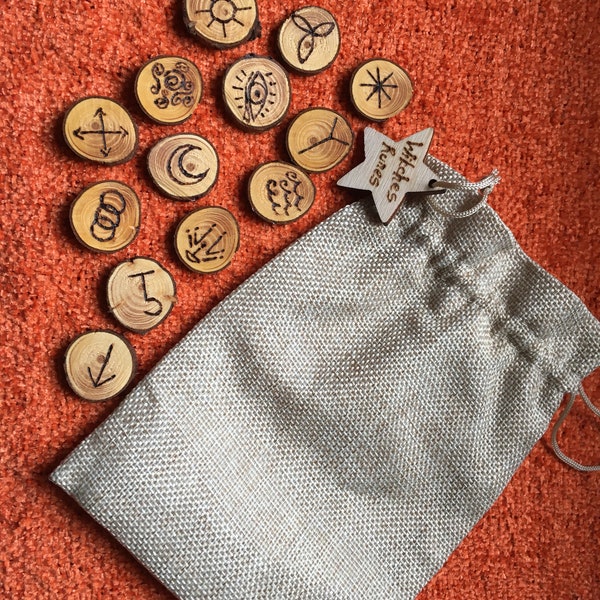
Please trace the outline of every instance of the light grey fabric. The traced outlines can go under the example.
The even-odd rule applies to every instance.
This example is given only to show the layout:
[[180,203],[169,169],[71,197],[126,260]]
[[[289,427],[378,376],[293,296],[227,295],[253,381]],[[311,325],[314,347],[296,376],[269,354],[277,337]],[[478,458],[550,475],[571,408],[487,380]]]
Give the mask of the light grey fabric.
[[[565,391],[577,389],[579,381],[600,363],[600,324],[568,289],[525,256],[494,211],[487,206],[467,220],[441,217],[422,199],[408,201],[388,227],[381,225],[369,200],[348,206],[311,231],[246,282],[196,326],[127,397],[109,419],[92,433],[54,472],[51,479],[69,493],[178,596],[185,599],[288,600],[413,599],[499,495],[523,459],[544,432]],[[444,200],[457,208],[468,207],[477,197],[450,191]],[[428,164],[444,180],[461,181],[459,175],[431,157]]]

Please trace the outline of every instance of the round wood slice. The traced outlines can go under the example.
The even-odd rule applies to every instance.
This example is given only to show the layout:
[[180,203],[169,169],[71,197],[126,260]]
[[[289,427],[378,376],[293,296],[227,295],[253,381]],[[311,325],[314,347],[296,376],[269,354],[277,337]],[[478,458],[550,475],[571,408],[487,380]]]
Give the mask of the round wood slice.
[[72,203],[70,211],[70,223],[76,238],[88,249],[99,252],[110,253],[120,250],[130,244],[136,237],[140,228],[141,212],[140,204],[137,194],[126,184],[116,181],[104,181],[92,185],[84,189]]
[[190,117],[201,99],[203,89],[202,78],[199,70],[191,61],[177,56],[161,56],[150,60],[143,65],[137,75],[134,88],[137,100],[145,114],[156,122],[163,124],[175,124],[182,123]]
[[81,335],[71,342],[65,354],[64,367],[68,383],[74,392],[83,399],[96,402],[110,399],[116,396],[128,387],[134,377],[137,367],[137,363],[133,349],[126,339],[112,331],[92,331]]
[[66,143],[76,155],[85,159],[105,164],[115,164],[122,163],[132,158],[137,148],[138,142],[138,135],[137,128],[131,116],[125,108],[111,99],[100,97],[89,97],[76,102],[67,112],[63,122],[63,132]]
[[372,59],[360,65],[354,72],[351,79],[350,87],[351,99],[357,111],[363,116],[374,121],[383,121],[396,115],[409,105],[413,92],[413,86],[410,78],[406,71],[396,64],[388,60],[382,59]]
[[256,168],[249,179],[248,188],[249,201],[255,213],[268,222],[281,224],[295,221],[304,215],[310,208],[314,201],[316,193],[315,187],[309,176],[301,169],[288,163],[277,161],[263,164]]
[[278,33],[278,46],[284,61],[292,68],[304,74],[313,74],[323,71],[333,63],[338,54],[340,47],[340,33],[338,25],[332,14],[323,8],[312,6],[306,6],[292,13],[281,26]]
[[130,330],[139,333],[144,333],[155,327],[166,319],[176,302],[176,285],[170,273],[161,265],[152,259],[144,257],[137,257],[125,261],[116,266],[111,273],[107,285],[108,304],[112,313],[119,322]]
[[230,212],[220,207],[199,208],[185,216],[178,226],[175,235],[175,247],[178,256],[185,266],[193,271],[201,273],[214,273],[228,266],[239,246],[239,228],[236,220]]
[[189,31],[203,40],[207,44],[218,48],[225,49],[233,47],[260,36],[260,24],[258,20],[257,6],[255,0],[184,0],[184,20]]
[[147,162],[149,172],[157,187],[167,196],[180,200],[194,200],[208,193],[217,180],[219,169],[219,160],[215,149],[210,142],[204,138],[195,134],[183,133],[164,138],[157,142],[149,152]]
[[250,55],[237,61],[229,67],[224,77],[222,92],[225,103],[237,123],[243,128],[250,131],[263,131],[271,128],[279,124],[286,114],[291,100],[291,87],[287,73],[280,64],[267,57]]
[[322,108],[306,109],[299,113],[289,125],[286,136],[286,143],[289,154],[294,163],[309,172],[322,172],[331,169],[343,160],[349,153],[353,143],[354,136],[349,124],[342,115],[329,109]]

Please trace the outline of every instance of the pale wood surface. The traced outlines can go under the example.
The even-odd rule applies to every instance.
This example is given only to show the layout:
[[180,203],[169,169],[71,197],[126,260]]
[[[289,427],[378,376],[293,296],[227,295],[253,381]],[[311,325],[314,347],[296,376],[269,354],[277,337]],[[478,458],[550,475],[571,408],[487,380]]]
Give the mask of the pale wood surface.
[[113,100],[101,97],[88,97],[78,101],[67,111],[63,123],[63,135],[68,146],[75,154],[84,159],[105,164],[117,164],[125,162],[132,158],[138,146],[138,136],[137,127],[128,111],[122,106]]
[[384,59],[372,59],[360,65],[354,72],[351,79],[350,88],[351,99],[357,111],[363,116],[373,121],[383,121],[396,115],[407,107],[413,97],[413,84],[407,72],[394,62]]
[[203,89],[202,76],[196,65],[187,59],[175,56],[160,56],[150,60],[143,65],[138,72],[134,87],[136,97],[141,108],[148,117],[161,124],[176,124],[184,122],[191,116],[202,97]]
[[294,165],[279,161],[275,161],[260,165],[253,172],[248,183],[248,195],[251,206],[255,213],[268,222],[281,224],[295,221],[304,215],[311,207],[315,199],[316,189],[309,176],[302,170]]
[[135,191],[125,184],[117,181],[102,181],[86,188],[76,197],[71,206],[70,213],[70,223],[73,231],[79,242],[89,249],[97,252],[110,253],[118,251],[130,244],[136,237],[139,231],[141,216],[140,201]]
[[78,396],[83,399],[96,402],[110,399],[122,392],[131,382],[135,374],[137,366],[134,350],[124,337],[110,331],[92,331],[79,336],[72,341],[65,354],[64,361],[64,367],[68,384]]
[[175,235],[175,248],[178,256],[185,266],[194,272],[205,273],[214,273],[223,269],[229,265],[235,253],[238,249],[240,240],[238,223],[231,213],[222,207],[208,207],[195,210],[184,217],[178,226]]
[[378,213],[383,223],[387,224],[392,220],[408,193],[439,193],[430,187],[430,182],[437,177],[423,161],[428,152],[434,132],[430,127],[396,142],[373,128],[367,127],[364,133],[364,144],[365,160],[336,182],[341,186],[350,188],[371,191]]
[[299,113],[289,125],[286,135],[286,143],[289,154],[294,163],[309,172],[321,172],[329,170],[341,162],[348,154],[352,147],[354,135],[350,126],[342,115],[329,109],[322,108],[306,109]]
[[222,93],[226,105],[237,124],[244,129],[251,131],[263,131],[271,128],[279,124],[286,114],[291,100],[291,87],[287,73],[281,65],[272,59],[262,56],[247,56],[237,61],[228,68],[223,80]]
[[258,20],[258,12],[255,0],[184,0],[184,20],[189,31],[203,40],[206,44],[223,49],[234,47],[260,35],[260,24]]
[[148,170],[156,186],[167,196],[180,200],[194,200],[208,193],[217,180],[219,169],[219,160],[216,150],[209,141],[202,137],[191,133],[183,133],[169,136],[158,141],[149,152],[147,159]]
[[116,266],[111,273],[107,285],[107,295],[109,308],[111,312],[122,325],[135,332],[144,333],[155,327],[164,321],[170,313],[176,301],[176,285],[171,275],[161,264],[154,260],[146,257],[136,257],[125,261]]
[[279,30],[277,39],[280,52],[287,65],[299,72],[306,74],[313,74],[318,73],[326,69],[333,63],[339,52],[341,41],[339,27],[333,15],[328,11],[322,8],[314,6],[307,6],[295,11],[284,21]]

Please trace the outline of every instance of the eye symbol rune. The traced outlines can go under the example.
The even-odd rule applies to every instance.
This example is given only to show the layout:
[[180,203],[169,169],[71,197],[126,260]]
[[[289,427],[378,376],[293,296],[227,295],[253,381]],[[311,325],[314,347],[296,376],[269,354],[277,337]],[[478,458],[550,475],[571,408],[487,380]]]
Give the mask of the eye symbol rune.
[[390,72],[382,81],[379,66],[376,70],[377,76],[376,78],[367,68],[367,72],[373,81],[373,83],[361,83],[360,87],[371,87],[372,91],[365,100],[369,101],[376,93],[378,97],[378,108],[381,109],[382,97],[382,93],[389,100],[391,100],[391,96],[387,92],[385,88],[397,88],[397,84],[388,84],[386,83],[394,73]]
[[237,6],[234,0],[211,0],[210,8],[197,10],[196,13],[208,13],[211,19],[205,27],[210,28],[215,23],[221,24],[223,31],[223,37],[227,39],[227,25],[233,22],[243,27],[246,25],[237,18],[237,12],[242,11],[251,10],[252,6],[244,7]]
[[335,137],[334,133],[338,121],[338,117],[335,117],[332,125],[331,130],[328,136],[322,139],[315,142],[309,146],[299,151],[298,154],[302,154],[307,152],[323,144],[327,143],[331,141],[335,141],[341,144],[348,146],[350,145],[349,142]]
[[292,14],[292,20],[296,26],[306,34],[298,41],[297,48],[297,56],[300,64],[304,64],[310,57],[314,51],[316,38],[324,38],[331,34],[335,28],[335,23],[331,21],[323,22],[313,26],[309,23],[307,19],[302,16],[297,14]]
[[248,74],[242,69],[241,73],[245,79],[236,74],[236,79],[242,84],[246,81],[244,87],[236,85],[232,86],[236,91],[244,93],[234,98],[238,101],[243,101],[243,106],[238,106],[238,110],[244,108],[243,119],[246,122],[255,122],[258,117],[263,117],[270,111],[268,106],[276,104],[271,98],[278,96],[269,89],[277,86],[272,72],[263,73],[260,71],[255,71]]

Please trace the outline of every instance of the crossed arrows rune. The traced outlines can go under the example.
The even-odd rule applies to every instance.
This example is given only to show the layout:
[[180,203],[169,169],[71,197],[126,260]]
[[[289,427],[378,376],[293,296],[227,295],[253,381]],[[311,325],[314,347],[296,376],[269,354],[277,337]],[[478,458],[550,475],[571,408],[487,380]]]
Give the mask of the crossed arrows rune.
[[101,135],[103,146],[100,151],[105,158],[110,154],[112,148],[107,146],[107,135],[119,135],[123,137],[128,136],[129,132],[121,125],[119,130],[115,131],[106,130],[105,127],[104,118],[106,114],[100,106],[94,114],[94,117],[98,117],[100,122],[100,129],[84,130],[78,128],[72,132],[78,139],[85,140],[85,135]]

